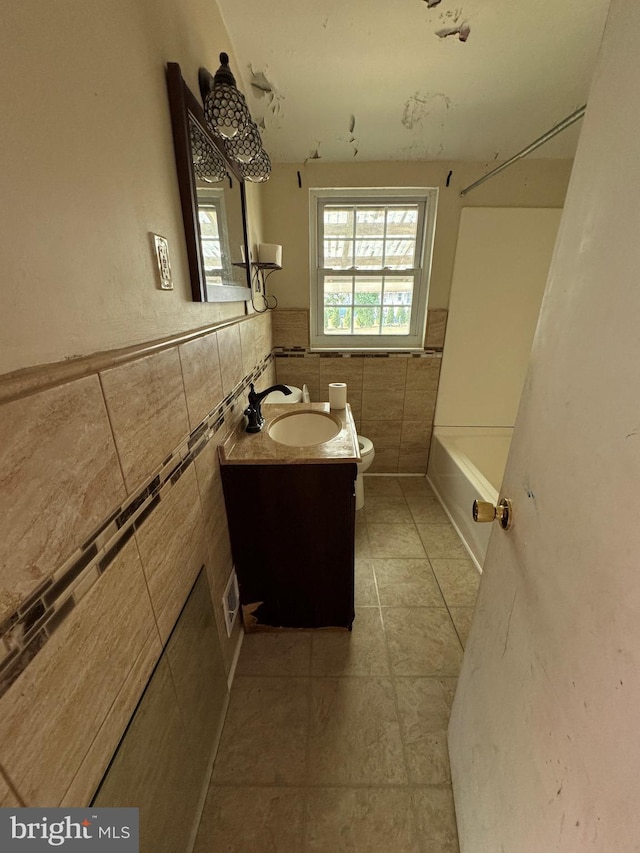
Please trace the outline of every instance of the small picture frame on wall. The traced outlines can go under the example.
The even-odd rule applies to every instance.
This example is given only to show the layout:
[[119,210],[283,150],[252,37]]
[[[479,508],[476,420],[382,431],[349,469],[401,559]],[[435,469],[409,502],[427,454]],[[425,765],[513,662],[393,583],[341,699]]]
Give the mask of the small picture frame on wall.
[[168,242],[166,238],[156,234],[152,234],[153,243],[159,272],[160,288],[164,290],[172,290],[173,286],[169,254]]

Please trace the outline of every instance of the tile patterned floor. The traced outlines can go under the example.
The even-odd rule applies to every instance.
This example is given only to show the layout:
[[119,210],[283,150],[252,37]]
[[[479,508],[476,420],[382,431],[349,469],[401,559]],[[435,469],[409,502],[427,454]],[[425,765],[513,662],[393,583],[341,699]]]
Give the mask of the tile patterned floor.
[[352,632],[297,632],[247,635],[243,644],[223,734],[194,853],[273,853],[458,853],[446,737],[449,714],[480,578],[424,478],[366,477],[364,509],[357,514],[356,549],[356,618]]

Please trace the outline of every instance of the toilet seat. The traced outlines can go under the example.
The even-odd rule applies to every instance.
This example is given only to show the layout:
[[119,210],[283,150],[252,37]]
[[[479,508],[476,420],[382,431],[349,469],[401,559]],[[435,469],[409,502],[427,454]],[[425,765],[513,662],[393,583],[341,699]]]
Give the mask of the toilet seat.
[[374,449],[373,444],[368,438],[358,435],[358,441],[360,452],[361,458],[372,453]]
[[357,437],[361,459],[361,462],[357,464],[357,475],[355,485],[356,510],[361,510],[364,506],[364,492],[363,477],[375,460],[375,449],[372,441],[364,436],[358,435]]

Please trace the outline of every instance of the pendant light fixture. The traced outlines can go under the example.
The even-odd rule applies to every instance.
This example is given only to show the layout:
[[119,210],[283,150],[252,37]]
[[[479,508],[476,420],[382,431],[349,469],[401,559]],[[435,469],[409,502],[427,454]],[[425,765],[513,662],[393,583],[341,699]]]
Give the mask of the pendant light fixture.
[[238,163],[238,169],[243,179],[252,182],[264,182],[269,179],[271,171],[271,162],[269,156],[263,148],[260,155],[248,163]]
[[247,164],[251,162],[262,153],[262,142],[259,130],[254,121],[251,119],[247,131],[243,136],[239,134],[232,138],[225,140],[225,149],[229,156],[239,163]]
[[222,157],[218,151],[195,122],[190,119],[189,124],[193,166],[196,177],[208,183],[218,183],[226,178],[227,168]]
[[248,131],[251,118],[245,99],[241,92],[237,89],[235,79],[229,67],[229,56],[225,53],[220,53],[220,60],[221,64],[213,79],[213,84],[204,97],[204,112],[210,130],[217,136],[225,140],[244,134]]
[[234,164],[240,176],[245,180],[253,182],[263,182],[269,179],[271,171],[271,160],[263,147],[260,132],[250,113],[244,97],[236,87],[235,79],[229,67],[229,56],[225,53],[220,53],[221,64],[214,77],[203,67],[199,72],[199,83],[204,106],[204,114],[208,129],[214,134],[225,157]]

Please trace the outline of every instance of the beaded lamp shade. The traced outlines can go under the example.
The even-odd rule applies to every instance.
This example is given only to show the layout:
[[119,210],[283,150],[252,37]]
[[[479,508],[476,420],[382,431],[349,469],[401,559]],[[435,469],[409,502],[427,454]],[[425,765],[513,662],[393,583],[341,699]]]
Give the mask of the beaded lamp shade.
[[225,140],[225,149],[228,155],[240,163],[246,164],[251,162],[262,153],[262,140],[257,125],[251,120],[246,133],[243,135],[238,134],[234,138]]
[[227,140],[246,133],[251,119],[250,113],[243,95],[236,87],[234,77],[228,66],[229,59],[227,53],[220,53],[221,65],[213,79],[213,85],[204,100],[204,112],[209,127],[213,133]]
[[227,170],[222,157],[196,123],[189,121],[193,166],[196,177],[210,183],[216,183],[221,181],[225,178]]
[[267,152],[263,149],[258,157],[254,158],[250,163],[240,163],[238,167],[241,175],[245,180],[253,182],[264,182],[268,180],[271,172],[271,162]]

